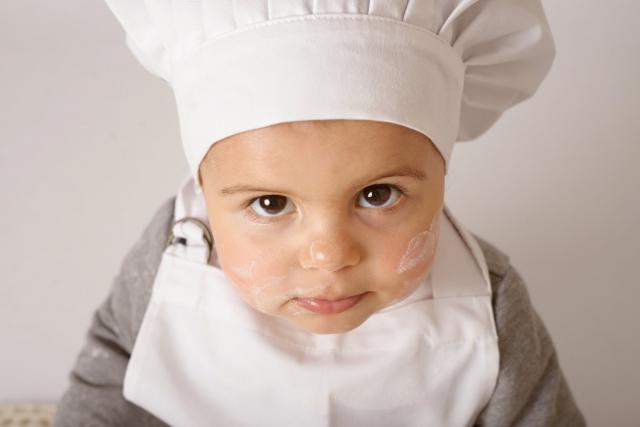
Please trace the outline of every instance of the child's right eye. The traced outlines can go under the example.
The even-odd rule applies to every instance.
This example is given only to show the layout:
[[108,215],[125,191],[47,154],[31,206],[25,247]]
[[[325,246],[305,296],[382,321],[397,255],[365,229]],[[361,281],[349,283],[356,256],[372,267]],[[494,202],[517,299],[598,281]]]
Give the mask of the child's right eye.
[[[251,200],[249,206],[249,214],[253,219],[268,218],[273,218],[283,216],[286,214],[277,215],[288,204],[289,200],[287,197],[278,195],[267,195],[265,196],[261,196]],[[270,223],[270,220],[266,221]]]

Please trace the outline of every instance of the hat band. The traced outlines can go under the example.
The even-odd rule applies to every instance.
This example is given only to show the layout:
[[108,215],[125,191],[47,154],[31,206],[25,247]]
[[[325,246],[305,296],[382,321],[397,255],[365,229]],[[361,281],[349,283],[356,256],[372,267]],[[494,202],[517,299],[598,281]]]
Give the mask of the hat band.
[[371,15],[343,14],[325,14],[293,17],[273,20],[231,32],[203,43],[191,56],[181,58],[173,64],[172,83],[177,105],[184,150],[191,172],[198,182],[198,166],[213,143],[234,134],[283,122],[329,119],[375,120],[395,123],[419,131],[430,138],[443,157],[446,168],[458,132],[465,65],[454,49],[435,34],[423,28],[400,21]]

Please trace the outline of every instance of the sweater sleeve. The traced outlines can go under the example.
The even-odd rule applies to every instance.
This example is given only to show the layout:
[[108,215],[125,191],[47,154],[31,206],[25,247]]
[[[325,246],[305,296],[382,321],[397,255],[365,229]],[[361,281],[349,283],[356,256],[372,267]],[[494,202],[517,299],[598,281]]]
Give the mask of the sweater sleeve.
[[59,401],[53,424],[54,427],[89,426],[137,426],[144,427],[167,426],[163,422],[123,397],[124,376],[132,349],[151,294],[151,289],[164,247],[173,213],[173,197],[161,205],[137,241],[125,256],[120,269],[105,300],[95,311],[82,348],[69,375],[69,386]]
[[560,366],[553,342],[544,324],[532,304],[524,280],[516,269],[510,264],[507,256],[485,241],[481,241],[490,269],[493,292],[493,303],[500,355],[500,362],[498,378],[492,397],[477,419],[475,426],[499,427],[532,427],[536,426],[553,427],[581,427],[587,424],[574,399]]

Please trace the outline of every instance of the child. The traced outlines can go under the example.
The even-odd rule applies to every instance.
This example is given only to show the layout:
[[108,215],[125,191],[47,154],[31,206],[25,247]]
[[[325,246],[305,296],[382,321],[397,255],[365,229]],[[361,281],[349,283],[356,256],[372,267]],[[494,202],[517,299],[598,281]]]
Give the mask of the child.
[[550,337],[530,302],[522,279],[502,251],[465,229],[444,204],[444,180],[454,142],[472,139],[486,131],[506,109],[532,95],[547,73],[554,57],[553,41],[539,0],[413,1],[314,1],[262,2],[106,0],[127,31],[128,47],[148,70],[169,82],[176,96],[184,148],[191,172],[174,196],[160,207],[139,241],[129,253],[106,301],[98,310],[70,378],[71,385],[60,402],[54,425],[294,426],[513,426],[585,426],[561,371]]

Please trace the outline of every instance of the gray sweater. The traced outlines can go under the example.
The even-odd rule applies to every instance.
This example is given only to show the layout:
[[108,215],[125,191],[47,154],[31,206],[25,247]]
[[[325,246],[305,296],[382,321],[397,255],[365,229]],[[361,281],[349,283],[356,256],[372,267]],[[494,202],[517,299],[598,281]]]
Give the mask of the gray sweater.
[[[108,296],[95,312],[82,349],[69,376],[69,386],[59,402],[53,427],[100,426],[167,426],[164,422],[124,398],[122,392],[125,370],[151,294],[151,290],[172,221],[175,197],[171,197],[160,206],[140,238],[128,252]],[[493,306],[499,341],[500,357],[499,377],[493,395],[476,422],[476,426],[586,426],[585,420],[574,400],[562,371],[549,333],[532,305],[523,279],[510,263],[509,257],[487,241],[472,233],[479,243],[488,264],[493,292]]]

